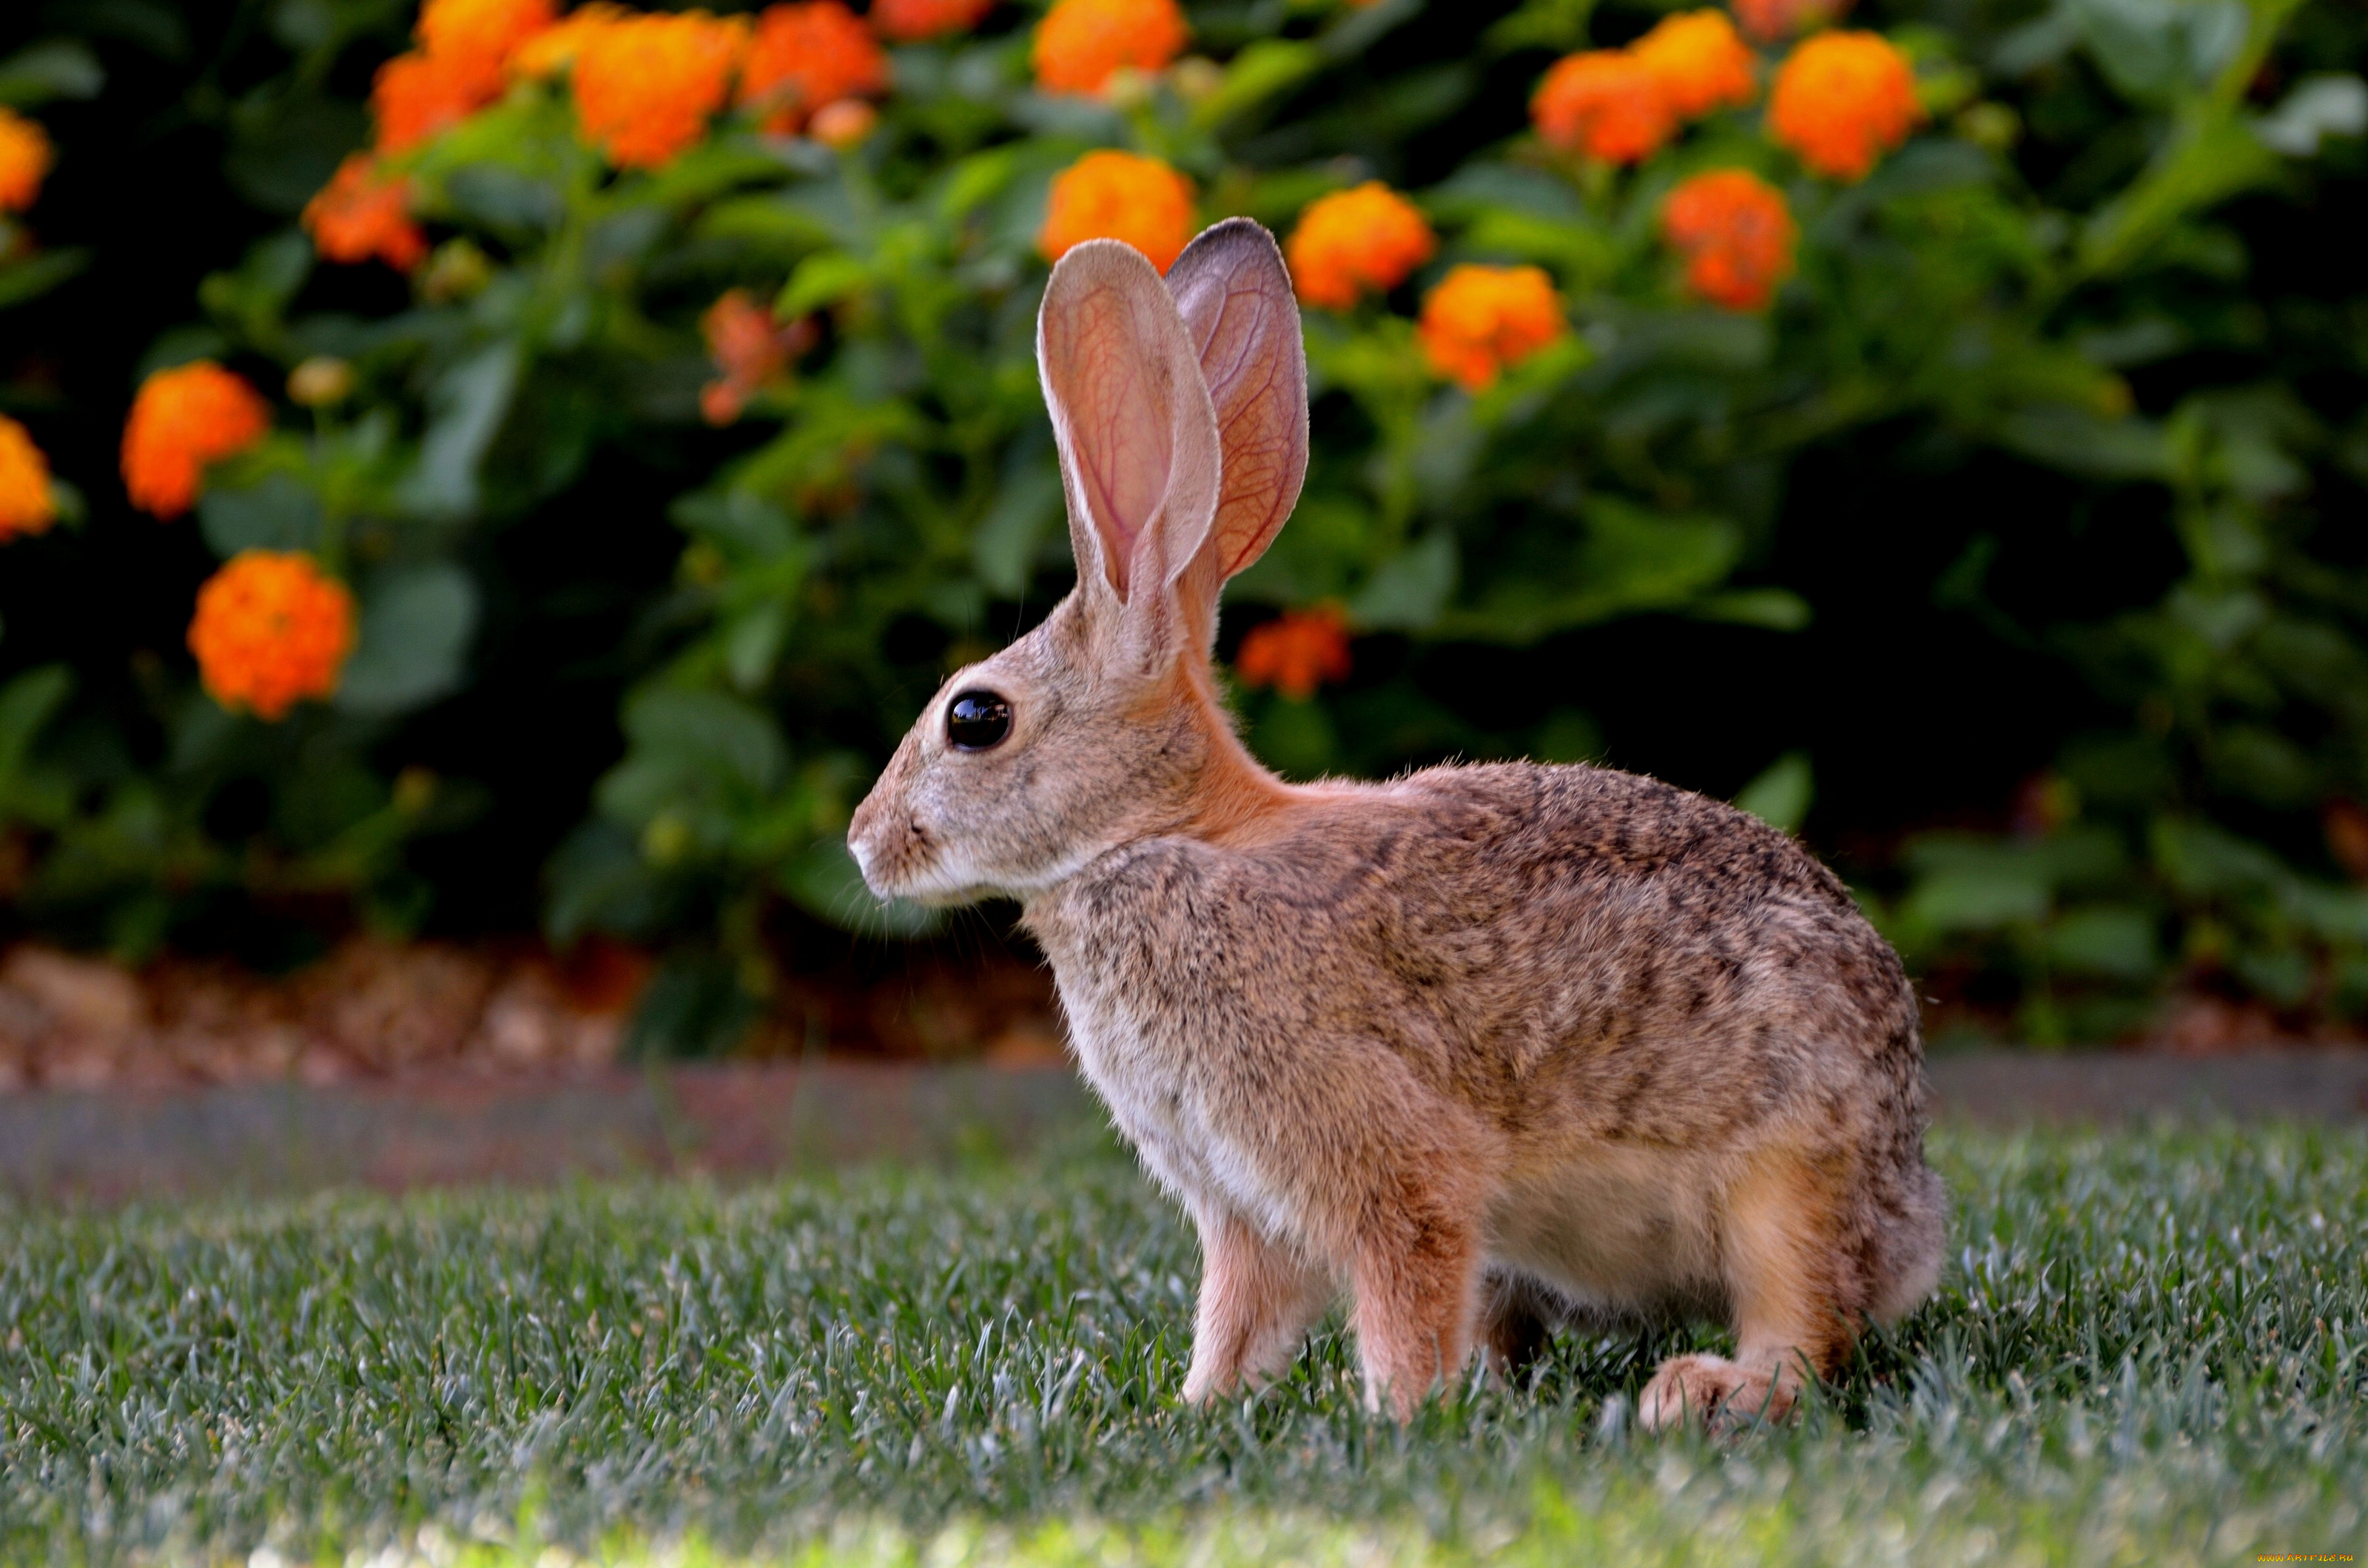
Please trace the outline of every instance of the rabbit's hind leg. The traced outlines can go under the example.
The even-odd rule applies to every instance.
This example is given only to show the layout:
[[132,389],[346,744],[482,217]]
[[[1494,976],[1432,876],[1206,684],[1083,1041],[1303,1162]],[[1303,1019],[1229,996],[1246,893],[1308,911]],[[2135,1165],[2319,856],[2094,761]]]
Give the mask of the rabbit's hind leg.
[[1245,1382],[1258,1387],[1284,1370],[1297,1355],[1310,1324],[1335,1293],[1329,1274],[1263,1235],[1237,1214],[1215,1208],[1196,1215],[1204,1256],[1190,1363],[1184,1388],[1185,1400],[1195,1404],[1229,1394]]
[[1554,1326],[1564,1317],[1563,1303],[1535,1279],[1509,1267],[1497,1264],[1486,1271],[1484,1282],[1480,1342],[1491,1379],[1499,1385],[1517,1384],[1546,1349]]
[[1850,1348],[1863,1305],[1855,1299],[1854,1277],[1842,1244],[1844,1204],[1830,1162],[1786,1153],[1761,1160],[1729,1189],[1719,1226],[1723,1271],[1738,1344],[1734,1359],[1700,1353],[1672,1358],[1659,1368],[1639,1399],[1639,1422],[1651,1430],[1689,1421],[1733,1425],[1789,1415],[1804,1384],[1835,1370]]

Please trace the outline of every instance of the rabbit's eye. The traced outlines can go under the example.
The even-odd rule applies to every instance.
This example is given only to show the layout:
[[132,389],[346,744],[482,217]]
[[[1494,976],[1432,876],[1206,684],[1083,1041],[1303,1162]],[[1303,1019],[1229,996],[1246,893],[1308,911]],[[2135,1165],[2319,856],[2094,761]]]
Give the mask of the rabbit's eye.
[[1011,726],[1011,707],[1004,698],[987,690],[970,690],[958,695],[948,707],[948,733],[951,743],[957,750],[976,751],[991,748],[1008,736]]

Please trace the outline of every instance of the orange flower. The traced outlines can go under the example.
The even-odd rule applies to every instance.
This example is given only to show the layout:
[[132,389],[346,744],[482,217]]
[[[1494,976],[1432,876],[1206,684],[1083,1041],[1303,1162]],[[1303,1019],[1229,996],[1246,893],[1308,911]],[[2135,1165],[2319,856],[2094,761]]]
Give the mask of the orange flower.
[[1637,56],[1626,51],[1594,51],[1567,55],[1548,70],[1533,94],[1531,114],[1540,135],[1552,146],[1608,163],[1634,163],[1656,151],[1675,130],[1676,116],[1654,72]]
[[816,335],[811,321],[803,318],[783,326],[768,305],[761,304],[745,289],[726,290],[701,317],[700,325],[713,361],[723,376],[703,387],[700,402],[703,415],[712,425],[723,426],[736,419],[751,394],[785,378],[791,359],[812,346]]
[[1883,153],[1899,145],[1922,116],[1910,64],[1890,42],[1871,31],[1839,31],[1816,35],[1797,47],[1778,71],[1768,111],[1768,129],[1775,140],[1793,150],[1806,166],[1828,177],[1853,182],[1865,176]]
[[1163,69],[1186,44],[1189,28],[1176,0],[1056,0],[1037,28],[1031,55],[1039,87],[1049,93],[1089,95],[1100,93],[1115,72],[1127,67],[1152,74]]
[[721,20],[701,10],[632,17],[598,25],[585,37],[575,61],[572,83],[578,116],[585,133],[618,166],[655,168],[666,164],[703,139],[707,119],[724,105],[746,40],[746,28],[741,19]]
[[1770,43],[1830,24],[1848,10],[1851,0],[1733,0],[1734,8],[1747,33],[1762,43]]
[[1286,255],[1300,298],[1308,304],[1336,309],[1350,308],[1365,288],[1386,294],[1434,253],[1437,242],[1425,217],[1413,204],[1377,180],[1360,186],[1321,197],[1304,210],[1286,245]]
[[1417,330],[1432,369],[1475,392],[1493,385],[1501,371],[1519,364],[1567,332],[1567,321],[1547,274],[1534,266],[1498,267],[1465,264],[1454,267],[1426,298]]
[[1352,670],[1346,618],[1337,606],[1326,605],[1304,611],[1290,611],[1247,632],[1235,658],[1238,678],[1250,687],[1273,687],[1294,700],[1306,700],[1323,684],[1345,679]]
[[779,133],[795,132],[816,108],[837,100],[881,92],[887,83],[887,61],[871,32],[840,0],[806,0],[803,3],[771,6],[759,16],[742,74],[738,101],[743,107],[757,105],[765,111],[764,129]]
[[522,44],[555,25],[553,0],[426,0],[415,30],[427,54],[450,62],[457,69],[474,69],[498,83],[503,72]]
[[1755,57],[1724,13],[1707,9],[1667,16],[1632,47],[1632,51],[1656,78],[1668,103],[1679,118],[1696,118],[1725,106],[1748,104],[1756,94]]
[[593,0],[569,13],[564,20],[521,43],[510,59],[509,67],[518,74],[543,81],[572,66],[585,43],[596,33],[626,18],[629,14],[622,6],[605,0]]
[[242,551],[219,569],[199,589],[187,638],[207,691],[226,710],[246,709],[266,721],[278,721],[302,698],[325,699],[336,691],[341,668],[355,644],[355,616],[352,597],[343,585],[324,574],[307,554],[255,549]]
[[53,162],[53,147],[42,125],[0,105],[0,212],[25,210],[35,202],[42,182]]
[[43,533],[56,518],[56,507],[46,458],[21,424],[0,414],[0,544],[17,537]]
[[415,51],[387,60],[375,77],[370,103],[377,124],[376,146],[381,153],[398,153],[431,139],[468,118],[499,95],[499,75],[489,78],[473,65]]
[[1194,196],[1190,182],[1162,161],[1113,151],[1089,153],[1053,178],[1038,246],[1049,259],[1056,260],[1077,244],[1095,238],[1117,238],[1137,248],[1164,273],[1191,237],[1194,217]]
[[1735,311],[1755,311],[1766,307],[1777,285],[1792,272],[1796,229],[1782,194],[1750,172],[1730,168],[1708,172],[1686,180],[1670,194],[1662,212],[1664,239],[1687,258],[1686,285],[1699,296]]
[[149,375],[134,399],[122,442],[121,470],[132,505],[165,519],[186,512],[199,492],[204,467],[254,447],[270,429],[270,408],[245,380],[207,358]]
[[869,15],[871,25],[885,37],[899,41],[919,41],[972,28],[992,9],[996,0],[873,0]]
[[428,249],[423,233],[408,215],[408,181],[401,177],[381,178],[372,154],[359,153],[347,156],[329,183],[309,200],[301,217],[321,256],[338,263],[359,263],[377,256],[399,271],[409,272],[424,259]]

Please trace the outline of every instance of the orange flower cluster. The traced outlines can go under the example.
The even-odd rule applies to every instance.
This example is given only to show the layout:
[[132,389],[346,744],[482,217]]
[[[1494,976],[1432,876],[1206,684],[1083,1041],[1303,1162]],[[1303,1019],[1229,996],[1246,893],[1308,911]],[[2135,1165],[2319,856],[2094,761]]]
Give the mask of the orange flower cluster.
[[805,0],[769,7],[759,17],[742,72],[738,102],[763,111],[765,130],[784,134],[794,132],[817,110],[835,102],[881,92],[888,82],[887,60],[872,32],[840,0]]
[[1849,9],[1850,0],[1733,0],[1734,8],[1747,33],[1761,42],[1771,43],[1830,24]]
[[1037,28],[1030,56],[1039,87],[1051,94],[1099,95],[1121,67],[1153,74],[1163,69],[1181,51],[1189,38],[1189,28],[1176,0],[1056,0]]
[[1566,56],[1548,70],[1533,95],[1531,109],[1538,133],[1549,145],[1606,163],[1634,163],[1649,155],[1666,142],[1676,127],[1676,116],[1651,69],[1628,51],[1591,51]]
[[21,424],[0,414],[0,544],[20,536],[42,533],[55,521],[56,510],[46,458]]
[[1501,373],[1551,344],[1569,330],[1563,307],[1545,272],[1533,266],[1498,267],[1465,264],[1454,267],[1425,300],[1417,332],[1433,370],[1475,392],[1492,386]]
[[884,37],[900,41],[921,41],[972,28],[992,9],[996,0],[874,0],[868,14],[871,25]]
[[552,0],[427,0],[415,31],[423,47],[385,62],[375,78],[371,97],[380,152],[397,153],[436,136],[501,97],[507,70],[521,47],[553,26]]
[[736,419],[749,397],[757,391],[784,378],[793,358],[813,345],[816,333],[809,318],[784,324],[746,290],[734,289],[723,294],[702,316],[700,325],[712,359],[722,375],[702,389],[700,403],[703,416],[712,425],[725,426]]
[[360,263],[377,256],[399,271],[411,272],[428,254],[426,237],[408,211],[408,181],[400,176],[381,177],[372,154],[359,152],[347,157],[330,182],[310,199],[301,217],[321,256],[338,263]]
[[576,7],[554,26],[525,41],[511,59],[511,69],[518,74],[536,80],[548,80],[572,67],[585,42],[595,33],[630,15],[624,7],[609,0],[591,0]]
[[1768,129],[1775,140],[1793,150],[1811,170],[1832,178],[1852,182],[1866,176],[1883,153],[1899,145],[1922,116],[1911,67],[1896,47],[1879,35],[1862,30],[1822,33],[1803,42],[1779,68],[1768,111]]
[[355,612],[349,591],[302,553],[248,549],[231,559],[200,587],[187,638],[207,691],[226,710],[247,710],[265,721],[279,721],[300,699],[330,697],[336,688],[340,671],[355,642]]
[[1292,611],[1252,629],[1244,638],[1235,656],[1236,674],[1247,686],[1274,687],[1294,700],[1307,700],[1321,685],[1345,679],[1352,670],[1346,618],[1338,607],[1326,605],[1310,610]]
[[1706,9],[1667,16],[1630,49],[1653,75],[1670,108],[1681,119],[1700,118],[1723,107],[1748,105],[1756,94],[1755,58],[1724,12]]
[[707,119],[724,106],[746,41],[746,20],[694,12],[628,16],[592,28],[581,42],[574,62],[572,86],[579,121],[587,137],[618,166],[654,168],[666,164],[704,138]]
[[1756,91],[1753,56],[1722,12],[1702,10],[1668,16],[1629,49],[1588,51],[1564,57],[1542,77],[1531,100],[1531,118],[1541,137],[1554,147],[1611,164],[1634,163],[1659,150],[1683,120],[1750,101]]
[[1766,307],[1776,287],[1791,273],[1797,230],[1782,192],[1742,169],[1720,169],[1689,178],[1672,192],[1662,211],[1664,239],[1687,259],[1686,284],[1698,296],[1732,310],[1756,311]]
[[1424,215],[1409,201],[1377,180],[1324,196],[1305,208],[1284,249],[1299,297],[1307,304],[1334,309],[1350,309],[1364,290],[1384,293],[1395,288],[1436,251],[1436,239]]
[[173,517],[188,511],[199,491],[205,466],[252,448],[266,436],[271,424],[268,405],[245,380],[211,360],[204,359],[149,375],[137,393],[124,431],[120,466],[131,504],[162,518]]
[[1164,273],[1191,238],[1195,213],[1193,189],[1185,176],[1159,160],[1108,150],[1090,153],[1053,179],[1045,221],[1039,235],[1039,247],[1048,259],[1056,260],[1079,243],[1095,238],[1117,238],[1135,247]]
[[24,210],[33,204],[53,160],[53,146],[41,124],[0,105],[0,212]]

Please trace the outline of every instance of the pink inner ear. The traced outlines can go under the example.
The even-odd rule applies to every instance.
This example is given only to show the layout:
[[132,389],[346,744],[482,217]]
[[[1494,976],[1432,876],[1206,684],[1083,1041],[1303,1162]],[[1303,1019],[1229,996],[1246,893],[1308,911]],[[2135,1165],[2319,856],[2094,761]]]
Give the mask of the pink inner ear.
[[1294,507],[1305,470],[1307,447],[1305,372],[1296,301],[1287,271],[1269,234],[1237,219],[1206,231],[1171,268],[1167,279],[1191,335],[1222,437],[1222,494],[1203,556],[1221,580],[1245,569],[1262,553]]
[[1053,370],[1071,428],[1075,468],[1085,504],[1107,557],[1109,574],[1121,595],[1126,594],[1136,544],[1165,497],[1173,457],[1172,391],[1164,357],[1149,350],[1150,335],[1135,319],[1135,306],[1121,290],[1106,286],[1086,291],[1048,335]]

